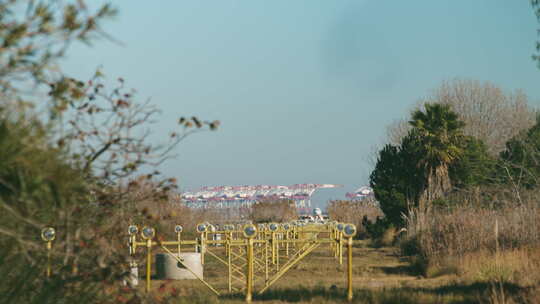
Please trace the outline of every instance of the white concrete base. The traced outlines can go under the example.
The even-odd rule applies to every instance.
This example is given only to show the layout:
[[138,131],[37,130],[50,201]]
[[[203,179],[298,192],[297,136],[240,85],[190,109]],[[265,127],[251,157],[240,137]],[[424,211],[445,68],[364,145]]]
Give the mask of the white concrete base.
[[138,278],[138,267],[136,262],[130,262],[130,272],[128,276],[123,281],[124,286],[134,287],[138,286],[139,281]]
[[[156,263],[157,279],[171,279],[175,280],[190,279],[197,279],[197,277],[195,276],[173,257],[166,253],[156,253]],[[180,257],[187,266],[201,278],[203,278],[203,266],[201,263],[201,253],[187,252],[185,253],[181,253]],[[174,254],[177,256],[179,254]]]

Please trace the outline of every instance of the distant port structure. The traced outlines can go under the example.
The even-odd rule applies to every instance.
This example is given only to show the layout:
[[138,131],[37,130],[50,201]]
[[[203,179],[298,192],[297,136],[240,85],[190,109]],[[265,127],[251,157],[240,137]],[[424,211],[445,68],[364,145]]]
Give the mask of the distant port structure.
[[346,193],[346,197],[349,199],[354,200],[362,200],[372,198],[374,197],[374,192],[372,188],[368,186],[363,186],[352,192]]
[[195,191],[182,193],[181,197],[183,202],[189,207],[196,208],[236,208],[249,207],[256,202],[278,200],[289,200],[293,201],[299,210],[308,210],[311,206],[311,196],[319,189],[337,188],[343,186],[334,184],[295,184],[290,186],[274,185],[255,185],[233,186],[207,186]]
[[363,186],[352,192],[346,193],[346,198],[353,201],[363,201],[372,203],[378,205],[378,202],[376,202],[374,192],[372,188],[368,186]]

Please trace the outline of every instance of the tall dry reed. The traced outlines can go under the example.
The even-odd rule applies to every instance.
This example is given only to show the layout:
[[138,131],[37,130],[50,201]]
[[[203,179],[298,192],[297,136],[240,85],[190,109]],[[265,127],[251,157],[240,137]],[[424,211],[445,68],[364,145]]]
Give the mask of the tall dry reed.
[[412,210],[407,218],[408,237],[415,239],[421,254],[426,257],[445,256],[461,256],[466,253],[487,249],[494,251],[498,248],[500,250],[520,248],[526,246],[540,245],[540,205],[535,202],[527,202],[522,204],[510,204],[495,209],[470,206],[448,209],[435,209],[429,214],[422,214],[416,210]]

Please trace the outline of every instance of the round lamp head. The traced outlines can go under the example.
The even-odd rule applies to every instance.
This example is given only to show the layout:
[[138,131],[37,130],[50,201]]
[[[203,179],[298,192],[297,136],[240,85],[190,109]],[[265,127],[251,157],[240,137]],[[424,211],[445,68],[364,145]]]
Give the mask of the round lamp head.
[[207,228],[206,224],[202,223],[200,225],[199,223],[196,227],[197,232],[202,233],[206,231],[207,229]]
[[177,233],[181,233],[183,231],[183,227],[180,225],[176,225],[175,228],[175,232]]
[[353,237],[356,233],[356,226],[353,224],[346,224],[343,230],[343,234],[347,237]]
[[128,234],[130,235],[134,235],[138,233],[138,227],[134,225],[130,225],[128,228]]
[[155,234],[155,229],[151,227],[145,226],[142,230],[141,232],[143,239],[147,239],[146,240],[154,238]]
[[290,224],[286,223],[282,225],[283,229],[287,231],[290,230],[291,226],[290,228]]
[[251,224],[246,224],[243,229],[243,233],[246,238],[253,238],[255,237],[257,233],[257,229],[255,225]]
[[339,222],[336,226],[337,230],[339,231],[343,231],[344,227],[344,224],[340,223]]
[[41,230],[41,238],[45,241],[50,241],[54,240],[56,235],[55,233],[55,229],[51,227],[46,227]]
[[269,225],[269,229],[272,231],[276,231],[278,229],[278,225],[275,223],[270,223]]

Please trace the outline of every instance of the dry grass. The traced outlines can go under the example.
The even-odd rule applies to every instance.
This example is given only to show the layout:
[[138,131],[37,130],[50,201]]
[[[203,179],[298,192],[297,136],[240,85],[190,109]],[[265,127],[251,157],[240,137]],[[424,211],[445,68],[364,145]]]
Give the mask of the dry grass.
[[[455,277],[449,276],[434,278],[422,278],[417,276],[406,260],[399,257],[399,252],[396,248],[386,247],[376,249],[365,246],[369,241],[359,241],[354,249],[353,274],[354,297],[352,303],[372,303],[376,304],[399,303],[489,303],[491,298],[501,298],[501,291],[490,283],[478,282],[459,282]],[[254,303],[346,303],[346,267],[338,264],[325,248],[321,248],[288,272],[278,282],[262,295],[254,294]],[[153,293],[148,298],[150,303],[244,303],[244,297],[242,293],[225,294],[219,297],[212,294],[199,281],[189,280],[178,281],[153,281]],[[212,258],[208,258],[205,271],[205,278],[214,286],[226,287],[226,268]],[[535,303],[518,300],[522,299],[534,299],[534,290],[528,290],[504,282],[502,286],[506,303],[513,299],[518,303]],[[140,286],[141,292],[144,286]]]
[[467,254],[458,260],[454,260],[458,274],[462,277],[473,281],[494,282],[504,282],[517,284],[521,286],[532,286],[540,282],[540,248],[521,248],[523,249],[504,250],[498,254],[487,251],[483,251]]
[[478,302],[485,303],[537,303],[539,298],[540,274],[540,206],[533,196],[528,196],[520,203],[511,203],[505,202],[495,207],[476,207],[469,205],[445,209],[433,209],[429,215],[412,211],[407,219],[408,237],[401,244],[402,252],[411,256],[412,267],[425,276],[431,278],[449,276],[464,284],[483,284],[489,286]]
[[456,256],[460,257],[467,253],[475,252],[481,250],[489,250],[493,252],[497,250],[509,250],[529,246],[540,246],[540,206],[534,202],[523,204],[514,204],[495,209],[487,208],[464,207],[447,210],[436,210],[427,216],[412,212],[407,220],[408,237],[417,240],[418,249],[422,255],[427,257],[448,256]]

